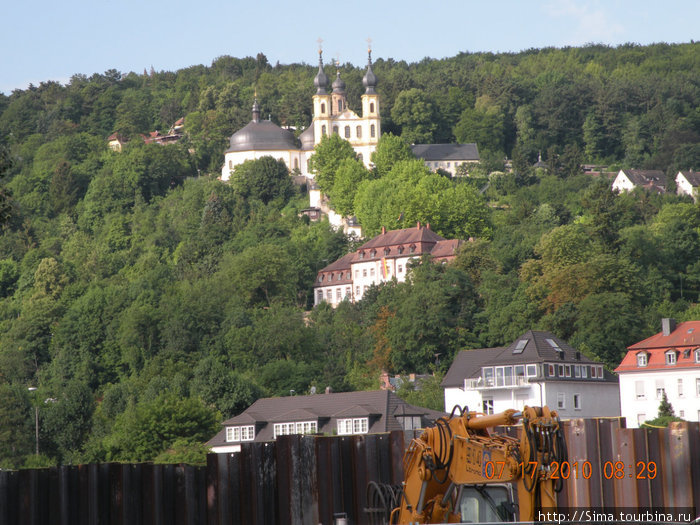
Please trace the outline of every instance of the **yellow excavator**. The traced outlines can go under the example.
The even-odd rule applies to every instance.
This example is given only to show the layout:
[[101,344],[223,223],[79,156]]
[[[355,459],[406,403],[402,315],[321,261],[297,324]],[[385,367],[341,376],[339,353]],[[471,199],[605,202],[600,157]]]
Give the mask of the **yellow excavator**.
[[[372,524],[445,523],[485,523],[538,520],[538,513],[556,510],[556,493],[562,489],[562,478],[557,476],[558,468],[567,461],[567,451],[559,418],[556,412],[546,407],[524,407],[523,411],[507,410],[499,414],[485,415],[456,407],[450,416],[438,419],[435,426],[425,429],[420,437],[412,440],[404,455],[404,480],[401,487],[382,486],[375,483],[368,486],[368,513]],[[488,431],[498,426],[512,426],[522,424],[521,438],[493,434]],[[514,487],[517,492],[517,501],[514,495]]]

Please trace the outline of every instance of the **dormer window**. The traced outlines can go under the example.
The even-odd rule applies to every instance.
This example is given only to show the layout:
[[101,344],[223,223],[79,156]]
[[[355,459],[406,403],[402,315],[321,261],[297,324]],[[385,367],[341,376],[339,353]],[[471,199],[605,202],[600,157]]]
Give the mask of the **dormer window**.
[[676,352],[672,350],[665,353],[665,363],[668,365],[675,365],[676,363],[676,357],[677,359]]
[[399,254],[403,254],[404,250],[404,247],[403,246],[399,246],[398,251]]
[[416,246],[413,244],[409,246],[409,253],[414,254],[416,250]]
[[384,255],[388,255],[390,253],[390,249],[387,247],[385,247],[384,250]]
[[337,280],[340,280],[338,281],[342,280],[344,274],[342,272],[338,274]]
[[371,256],[372,258],[376,257],[376,250],[373,249],[371,252]]
[[644,352],[640,352],[642,353],[637,354],[637,365],[640,367],[646,367],[648,363],[648,358],[646,353]]
[[359,257],[360,259],[364,259],[364,251],[360,251],[359,253]]
[[324,276],[322,273],[319,277],[319,281],[322,282],[323,282],[324,278]]

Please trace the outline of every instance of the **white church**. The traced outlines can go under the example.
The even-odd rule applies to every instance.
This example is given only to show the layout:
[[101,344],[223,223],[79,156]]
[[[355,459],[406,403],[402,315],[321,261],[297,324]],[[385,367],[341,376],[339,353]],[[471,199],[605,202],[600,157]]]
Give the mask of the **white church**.
[[293,133],[278,126],[269,120],[261,120],[257,99],[252,106],[252,121],[231,136],[221,175],[223,181],[229,180],[232,169],[247,160],[254,160],[264,156],[270,156],[284,161],[291,173],[313,178],[313,174],[309,172],[309,159],[314,152],[314,148],[321,140],[322,136],[334,133],[339,135],[350,143],[360,159],[369,168],[371,153],[375,150],[381,133],[379,99],[376,89],[377,79],[372,70],[371,49],[368,53],[368,66],[362,81],[365,91],[362,97],[362,117],[348,107],[345,89],[346,83],[342,80],[339,69],[329,91],[329,79],[323,69],[322,54],[319,50],[319,70],[313,81],[317,91],[313,97],[313,119],[311,125],[296,139]]

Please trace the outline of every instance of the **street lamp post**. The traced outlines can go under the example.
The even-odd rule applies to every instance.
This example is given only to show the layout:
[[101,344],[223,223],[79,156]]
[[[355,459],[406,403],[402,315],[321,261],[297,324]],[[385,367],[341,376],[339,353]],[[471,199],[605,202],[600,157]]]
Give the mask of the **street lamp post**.
[[[34,402],[35,414],[35,453],[38,457],[39,453],[39,425],[38,410],[38,406],[35,398]],[[38,389],[35,387],[28,387],[29,392],[34,392]]]

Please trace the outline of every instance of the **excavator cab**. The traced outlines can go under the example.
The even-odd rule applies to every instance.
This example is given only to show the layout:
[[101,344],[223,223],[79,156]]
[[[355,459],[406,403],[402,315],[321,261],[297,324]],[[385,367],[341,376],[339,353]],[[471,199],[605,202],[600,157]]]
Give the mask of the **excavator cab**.
[[462,523],[487,523],[510,522],[516,521],[516,510],[513,501],[513,489],[511,484],[496,484],[482,485],[462,485],[457,492],[458,507]]

